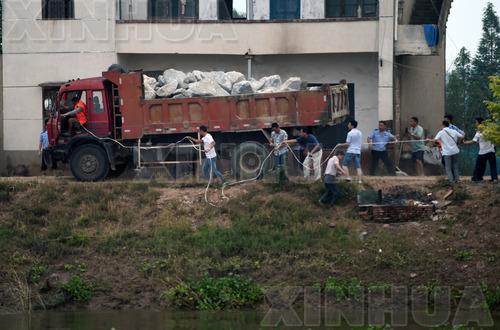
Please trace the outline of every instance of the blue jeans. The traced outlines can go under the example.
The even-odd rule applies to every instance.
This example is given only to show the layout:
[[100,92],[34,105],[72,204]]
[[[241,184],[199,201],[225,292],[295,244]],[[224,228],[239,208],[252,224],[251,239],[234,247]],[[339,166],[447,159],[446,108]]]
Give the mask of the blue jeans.
[[215,157],[213,158],[205,158],[202,167],[203,172],[204,176],[208,179],[210,179],[210,170],[212,170],[212,173],[219,178],[222,182],[223,184],[225,181],[223,176],[221,173],[217,168],[217,158]]
[[342,165],[347,166],[352,162],[350,161],[354,161],[355,168],[358,169],[361,167],[360,154],[348,153],[346,153]]
[[[276,177],[279,182],[282,178],[287,178],[287,154],[286,152],[280,155],[274,155]],[[283,173],[283,177],[281,176],[282,174],[280,173]]]
[[326,190],[326,191],[321,197],[320,202],[324,204],[334,205],[335,202],[338,196],[338,192],[336,184],[336,180],[334,176],[330,175],[325,175],[325,179],[324,182]]
[[448,179],[451,183],[455,183],[459,181],[459,165],[458,160],[459,154],[456,154],[448,156],[443,156],[443,157],[445,164],[445,168],[448,178]]

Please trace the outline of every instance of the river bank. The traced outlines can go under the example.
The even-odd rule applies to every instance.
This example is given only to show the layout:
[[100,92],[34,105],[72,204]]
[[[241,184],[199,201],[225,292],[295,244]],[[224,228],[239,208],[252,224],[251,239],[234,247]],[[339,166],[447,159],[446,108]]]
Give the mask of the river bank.
[[[204,186],[196,184],[172,184],[159,181],[113,181],[101,183],[78,183],[68,179],[1,179],[0,184],[0,244],[1,258],[0,311],[11,312],[29,309],[81,310],[142,309],[154,310],[177,309],[200,310],[235,308],[259,308],[266,305],[264,299],[266,288],[280,286],[333,287],[343,291],[356,286],[366,288],[388,288],[392,285],[433,288],[439,286],[451,286],[455,291],[469,285],[480,285],[494,307],[500,300],[499,280],[500,266],[500,224],[498,220],[500,195],[498,186],[489,184],[477,185],[466,183],[457,188],[449,206],[434,222],[429,218],[391,225],[362,221],[356,210],[356,185],[341,184],[342,198],[336,210],[326,209],[317,204],[323,185],[293,183],[280,187],[272,184],[256,183],[227,190],[228,200],[220,200],[220,191],[211,190],[208,197],[219,207],[208,206],[204,201]],[[364,185],[376,188],[418,191],[441,198],[449,189],[439,180],[370,178]],[[225,297],[215,298],[206,292],[219,292],[224,287]]]

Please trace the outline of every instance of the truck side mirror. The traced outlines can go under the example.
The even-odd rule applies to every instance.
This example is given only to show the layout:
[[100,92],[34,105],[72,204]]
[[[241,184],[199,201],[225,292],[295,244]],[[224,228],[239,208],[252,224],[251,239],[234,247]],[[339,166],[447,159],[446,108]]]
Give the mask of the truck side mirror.
[[48,98],[44,100],[44,110],[46,111],[50,111],[52,108],[52,100],[49,98]]

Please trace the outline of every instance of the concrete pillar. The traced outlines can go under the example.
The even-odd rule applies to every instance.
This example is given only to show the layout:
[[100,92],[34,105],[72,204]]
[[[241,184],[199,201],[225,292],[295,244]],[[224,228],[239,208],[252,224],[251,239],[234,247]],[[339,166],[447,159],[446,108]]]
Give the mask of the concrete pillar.
[[218,18],[218,4],[217,0],[203,0],[199,1],[199,19],[202,20],[217,20]]
[[304,19],[320,19],[325,18],[325,1],[309,0],[302,0],[301,3],[301,18]]
[[379,59],[378,64],[379,68],[378,81],[378,108],[379,120],[393,120],[394,86],[393,78],[394,74],[394,36],[395,2],[396,0],[379,0],[379,24],[378,29]]

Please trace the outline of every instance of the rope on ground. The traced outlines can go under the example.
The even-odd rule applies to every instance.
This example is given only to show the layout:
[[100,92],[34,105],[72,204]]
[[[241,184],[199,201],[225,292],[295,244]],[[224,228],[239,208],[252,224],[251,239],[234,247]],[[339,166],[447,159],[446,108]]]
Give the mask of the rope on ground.
[[[221,194],[222,198],[229,199],[225,194],[224,190],[227,187],[250,182],[258,180],[261,176],[266,163],[272,154],[282,146],[279,144],[269,152],[263,161],[256,176],[252,178],[222,184]],[[184,137],[178,141],[165,146],[138,147],[142,150],[162,149],[171,148],[179,144],[187,139],[195,150],[200,151],[202,147],[197,145],[186,137]],[[219,207],[208,200],[208,192],[212,183],[213,177],[213,165],[211,160],[204,160],[210,162],[210,173],[208,182],[204,192],[204,198],[206,203],[214,207]],[[386,142],[367,142],[361,144],[363,145],[391,144],[434,141],[431,139],[425,139],[421,140],[398,140]],[[134,149],[134,146],[126,146],[114,139],[107,137],[99,137],[82,125],[85,131],[94,137],[100,140],[106,140],[111,141],[126,149]],[[289,144],[285,144],[290,151],[293,157],[298,163],[304,167],[314,171],[314,166],[312,167],[302,162],[297,156]],[[336,144],[334,147],[325,159],[320,164],[321,167],[327,162],[335,152],[343,144]]]

